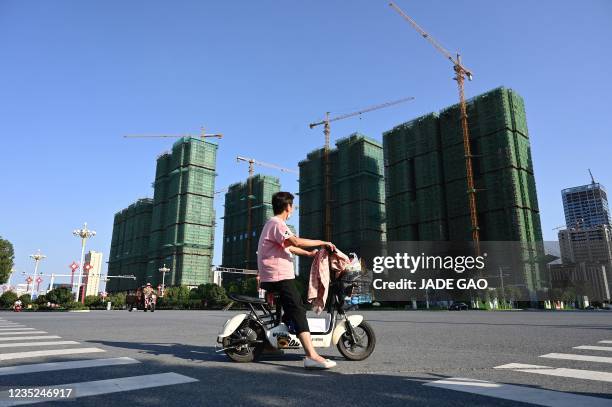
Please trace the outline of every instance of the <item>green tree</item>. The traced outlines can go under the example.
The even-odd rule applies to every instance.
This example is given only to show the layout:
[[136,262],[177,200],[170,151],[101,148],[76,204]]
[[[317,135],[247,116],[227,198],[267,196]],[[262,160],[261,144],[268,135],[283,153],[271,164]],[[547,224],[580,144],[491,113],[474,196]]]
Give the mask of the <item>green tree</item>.
[[86,296],[84,300],[85,306],[90,307],[100,307],[104,304],[102,304],[102,300],[99,296],[95,295],[88,295],[90,296]]
[[232,281],[232,282],[228,284],[227,292],[230,294],[240,294],[241,290],[241,287],[237,283]]
[[19,300],[23,301],[22,302],[22,304],[24,308],[27,308],[28,305],[32,303],[31,295],[29,294],[24,294],[19,297]]
[[5,309],[10,308],[13,306],[14,302],[18,299],[18,295],[12,291],[5,291],[0,298],[0,306]]
[[193,299],[204,299],[208,284],[201,284],[197,287],[192,289],[190,293],[190,298]]
[[111,303],[112,307],[115,309],[121,309],[125,305],[126,295],[125,293],[114,293],[116,294],[111,294],[108,298],[108,299]]
[[53,303],[61,305],[74,301],[73,295],[70,289],[66,287],[60,287],[52,290],[46,295],[48,300]]
[[13,245],[7,240],[0,238],[0,284],[6,283],[9,277],[14,264],[14,252]]
[[164,296],[168,304],[172,305],[185,306],[188,304],[190,296],[190,289],[186,286],[174,286],[172,287],[168,287],[165,291]]
[[256,296],[258,295],[257,286],[257,282],[256,278],[252,277],[253,278],[247,278],[241,282],[241,290],[242,294],[250,296]]
[[44,295],[40,295],[36,298],[35,303],[39,305],[47,305],[45,304],[49,301],[46,295],[42,294]]
[[223,306],[227,304],[229,300],[223,287],[215,284],[207,284],[207,289],[205,293],[204,299],[207,306],[216,307]]

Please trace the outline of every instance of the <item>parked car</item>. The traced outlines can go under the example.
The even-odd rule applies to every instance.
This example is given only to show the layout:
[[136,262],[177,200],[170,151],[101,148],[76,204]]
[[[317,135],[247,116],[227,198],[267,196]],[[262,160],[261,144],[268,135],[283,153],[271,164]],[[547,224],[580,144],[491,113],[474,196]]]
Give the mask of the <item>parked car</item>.
[[454,303],[449,306],[448,310],[452,311],[455,310],[459,311],[464,310],[468,310],[468,308],[469,308],[467,304],[462,302],[457,302],[459,303]]

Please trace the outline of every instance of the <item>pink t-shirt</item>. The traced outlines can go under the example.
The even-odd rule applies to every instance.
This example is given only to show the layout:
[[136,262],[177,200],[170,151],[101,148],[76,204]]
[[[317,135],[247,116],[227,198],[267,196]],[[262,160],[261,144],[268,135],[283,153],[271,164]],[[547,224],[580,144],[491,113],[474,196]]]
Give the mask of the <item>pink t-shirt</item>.
[[259,240],[257,253],[259,277],[261,282],[275,282],[295,278],[294,270],[294,266],[291,254],[288,249],[283,247],[284,240],[289,237],[293,236],[293,234],[284,221],[275,216],[268,220],[264,226]]

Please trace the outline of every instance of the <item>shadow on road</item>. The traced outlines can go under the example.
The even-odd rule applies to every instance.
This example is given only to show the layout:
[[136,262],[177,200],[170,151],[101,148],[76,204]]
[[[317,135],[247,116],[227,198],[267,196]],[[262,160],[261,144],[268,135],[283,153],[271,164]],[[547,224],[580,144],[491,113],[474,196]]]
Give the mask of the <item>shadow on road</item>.
[[[198,379],[198,383],[173,386],[143,391],[122,393],[119,405],[140,406],[160,405],[263,406],[301,406],[326,405],[349,406],[427,406],[446,407],[467,406],[471,407],[488,406],[507,407],[527,404],[456,391],[425,386],[424,383],[451,377],[446,375],[434,374],[413,375],[365,373],[346,374],[337,370],[325,371],[308,371],[298,366],[271,365],[264,362],[249,364],[241,364],[230,362],[210,365],[174,364],[167,361],[148,360],[143,362],[147,367],[147,371],[174,372]],[[144,343],[131,343],[128,348],[146,350],[158,354],[167,354],[170,347]],[[224,360],[223,356],[211,355],[212,347],[183,347],[170,344],[180,350],[179,355],[194,349],[202,351],[214,361]],[[79,406],[99,406],[99,400],[79,399]],[[609,398],[610,394],[581,393],[588,396]],[[123,342],[115,343],[108,346],[120,346]]]

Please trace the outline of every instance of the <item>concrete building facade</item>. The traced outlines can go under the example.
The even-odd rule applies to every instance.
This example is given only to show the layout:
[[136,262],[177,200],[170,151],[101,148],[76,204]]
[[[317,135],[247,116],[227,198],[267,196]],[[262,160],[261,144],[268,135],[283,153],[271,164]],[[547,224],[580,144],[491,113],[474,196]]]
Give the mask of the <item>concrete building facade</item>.
[[101,273],[102,269],[103,256],[102,252],[90,251],[85,255],[85,264],[89,264],[91,267],[85,276],[85,284],[86,288],[85,293],[86,296],[95,296],[99,294],[100,290]]

